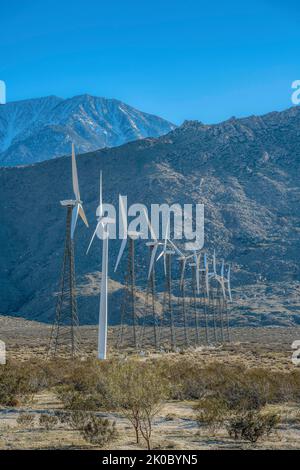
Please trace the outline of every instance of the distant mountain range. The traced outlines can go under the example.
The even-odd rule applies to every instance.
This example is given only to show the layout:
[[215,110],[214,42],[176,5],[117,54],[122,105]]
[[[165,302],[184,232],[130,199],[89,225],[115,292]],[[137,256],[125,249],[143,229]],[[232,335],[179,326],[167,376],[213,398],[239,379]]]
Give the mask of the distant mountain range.
[[131,141],[147,137],[158,137],[175,128],[173,124],[159,117],[139,111],[121,101],[85,95],[65,99],[53,96],[8,103],[0,106],[0,165],[12,165],[29,164],[69,154],[71,142],[75,143],[77,152],[83,153],[106,147],[118,146]]
[[[233,323],[239,325],[274,325],[300,323],[300,317],[300,108],[295,107],[285,111],[239,119],[233,118],[216,125],[207,125],[194,121],[188,121],[166,135],[156,138],[148,138],[109,149],[104,149],[78,156],[78,168],[81,194],[90,224],[89,230],[79,221],[76,236],[76,263],[80,319],[81,323],[96,323],[98,314],[99,272],[101,268],[101,244],[97,239],[87,257],[85,253],[96,221],[95,212],[98,204],[99,170],[103,170],[105,201],[118,205],[118,193],[128,196],[128,203],[141,202],[149,207],[151,203],[205,203],[205,249],[211,253],[216,248],[219,270],[222,257],[232,262],[233,310]],[[0,312],[48,322],[53,320],[56,292],[58,288],[64,243],[65,225],[65,212],[58,202],[72,196],[70,156],[23,167],[0,169],[0,201],[1,213],[0,236]],[[127,260],[125,256],[116,274],[112,271],[120,245],[119,241],[110,241],[110,322],[116,323],[118,319]],[[148,252],[142,240],[137,246],[137,284],[145,293],[148,261]],[[162,262],[157,264],[157,288],[162,293],[164,285]],[[178,263],[174,260],[174,278],[178,278]]]

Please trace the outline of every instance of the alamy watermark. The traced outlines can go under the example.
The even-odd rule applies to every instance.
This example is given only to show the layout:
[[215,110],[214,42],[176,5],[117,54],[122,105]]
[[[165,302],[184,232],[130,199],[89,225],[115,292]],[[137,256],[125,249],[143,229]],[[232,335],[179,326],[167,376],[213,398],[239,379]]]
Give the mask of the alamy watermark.
[[6,86],[4,81],[0,80],[0,105],[6,104]]
[[183,204],[175,203],[171,205],[165,204],[151,204],[150,212],[145,204],[137,203],[128,206],[127,196],[120,196],[118,211],[118,216],[115,206],[111,204],[103,204],[102,209],[100,205],[96,212],[99,222],[102,218],[104,225],[99,224],[99,229],[96,234],[101,240],[107,236],[105,225],[105,220],[109,221],[109,239],[123,239],[129,237],[133,234],[139,238],[145,240],[150,240],[154,238],[162,240],[168,239],[181,240],[185,242],[185,249],[194,251],[203,248],[204,242],[204,204]]
[[291,99],[292,103],[295,105],[299,105],[300,103],[300,80],[295,80],[292,84],[292,89],[295,90],[292,94]]

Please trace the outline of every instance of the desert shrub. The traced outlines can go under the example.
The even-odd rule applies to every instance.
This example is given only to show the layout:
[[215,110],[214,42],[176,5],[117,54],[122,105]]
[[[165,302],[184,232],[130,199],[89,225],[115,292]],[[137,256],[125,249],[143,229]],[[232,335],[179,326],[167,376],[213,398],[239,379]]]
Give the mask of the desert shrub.
[[207,376],[203,372],[203,365],[195,361],[185,357],[179,357],[172,361],[165,359],[161,360],[159,364],[155,364],[160,370],[161,375],[162,375],[168,379],[170,388],[170,397],[175,400],[196,399],[200,399],[205,396],[207,389]]
[[148,449],[151,449],[151,440],[153,428],[153,421],[160,409],[163,402],[168,396],[168,382],[160,373],[159,369],[150,363],[132,360],[127,362],[117,364],[111,369],[109,393],[112,401],[112,406],[120,411],[125,418],[130,422],[134,429],[137,443],[141,434],[145,441]]
[[[85,412],[84,417],[87,411],[107,410],[119,410],[128,420],[134,428],[137,443],[141,434],[145,440],[149,449],[151,445],[152,423],[161,406],[162,402],[168,395],[168,381],[162,375],[160,366],[149,361],[142,362],[133,359],[126,361],[113,360],[80,365],[68,373],[63,385],[56,387],[57,396],[62,401],[65,410]],[[81,413],[71,413],[71,420],[81,418]],[[90,423],[91,429],[93,429],[93,423]]]
[[1,366],[0,369],[0,406],[17,406],[21,402],[25,402],[31,398],[34,392],[34,389],[30,381],[30,376],[27,375],[26,369],[17,363],[8,363]]
[[41,414],[39,418],[39,425],[47,430],[47,431],[54,428],[57,424],[58,422],[58,418],[54,415],[45,414]]
[[68,425],[73,429],[80,432],[79,433],[88,443],[95,444],[101,447],[113,440],[116,436],[116,429],[115,422],[110,422],[108,419],[97,416],[93,413],[80,410],[75,411],[59,413],[57,415],[61,422]]
[[236,381],[233,383],[226,384],[222,390],[218,390],[218,394],[226,403],[229,409],[236,410],[258,410],[265,406],[267,402],[267,398],[265,394],[260,391],[256,383],[247,380],[242,382],[240,381]]
[[30,413],[20,413],[18,416],[16,421],[19,426],[23,429],[28,428],[32,428],[34,425],[34,416]]
[[168,358],[161,361],[159,365],[165,376],[169,380],[171,388],[171,395],[173,399],[200,399],[211,396],[225,401],[232,410],[249,410],[254,409],[259,410],[268,403],[276,403],[292,399],[300,399],[300,371],[286,372],[281,372],[269,370],[262,368],[247,368],[244,364],[230,365],[219,363],[212,363],[208,365],[204,365],[195,357],[191,356],[178,357],[172,360]]
[[64,409],[71,410],[81,410],[94,411],[102,409],[110,409],[112,405],[109,390],[110,372],[114,367],[116,361],[97,361],[92,360],[81,363],[75,366],[71,364],[70,370],[66,371],[66,375],[62,378],[61,383],[56,386],[56,393],[59,399],[64,405]]
[[213,397],[209,397],[200,400],[194,408],[196,412],[196,420],[199,427],[203,426],[207,426],[214,435],[217,430],[225,421],[228,412],[228,408],[225,402],[217,398]]
[[114,439],[116,435],[116,429],[115,422],[111,422],[107,419],[102,418],[94,415],[90,415],[88,420],[80,431],[83,438],[87,441],[92,444],[96,444],[101,447],[108,443]]
[[249,441],[252,443],[256,443],[259,439],[269,435],[274,429],[280,420],[279,415],[274,413],[263,414],[257,411],[248,411],[243,413],[233,416],[229,419],[226,427],[228,432],[229,436],[237,440],[238,439]]
[[64,404],[64,409],[69,410],[78,410],[95,411],[102,408],[105,403],[105,401],[101,395],[96,392],[93,394],[89,392],[83,393],[85,392],[74,390],[73,386],[67,385],[69,386],[63,386],[57,387],[56,392],[58,399]]
[[277,374],[277,381],[278,385],[276,388],[276,402],[292,400],[300,403],[300,370],[293,370],[288,373],[281,373]]

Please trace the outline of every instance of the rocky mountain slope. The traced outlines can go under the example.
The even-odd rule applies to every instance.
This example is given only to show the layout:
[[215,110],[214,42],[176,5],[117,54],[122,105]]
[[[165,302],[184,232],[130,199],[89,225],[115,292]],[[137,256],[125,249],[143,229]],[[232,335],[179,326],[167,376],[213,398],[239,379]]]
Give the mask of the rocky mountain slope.
[[68,154],[70,150],[70,143],[74,142],[79,152],[86,152],[105,147],[117,146],[127,142],[151,136],[155,137],[165,134],[176,127],[164,119],[137,110],[118,100],[82,95],[68,99],[64,99],[54,96],[8,103],[0,107],[0,165],[14,165],[34,163]]
[[[215,247],[218,259],[224,258],[232,261],[232,281],[235,301],[233,317],[236,324],[283,324],[299,322],[300,230],[300,108],[295,107],[279,113],[275,112],[264,116],[230,120],[216,125],[205,125],[199,122],[188,122],[164,136],[137,141],[118,147],[79,155],[78,164],[81,193],[91,226],[89,230],[79,221],[76,236],[76,262],[80,318],[82,323],[96,323],[98,312],[98,285],[101,262],[101,243],[96,239],[89,255],[84,254],[96,222],[95,213],[98,203],[99,170],[103,169],[105,201],[116,204],[120,193],[128,196],[128,203],[141,202],[149,207],[151,203],[205,203],[205,249],[211,251]],[[52,321],[63,252],[65,213],[58,201],[72,196],[70,162],[69,156],[25,167],[0,169],[0,195],[1,213],[0,236],[0,312],[45,321]],[[110,322],[117,323],[120,306],[126,261],[125,256],[116,274],[113,269],[120,243],[112,240],[110,244],[111,308]],[[145,291],[148,255],[145,245],[142,241],[137,244],[137,281],[139,288]],[[157,263],[158,290],[162,291],[164,283],[162,264]],[[174,264],[174,278],[178,275],[178,266]]]

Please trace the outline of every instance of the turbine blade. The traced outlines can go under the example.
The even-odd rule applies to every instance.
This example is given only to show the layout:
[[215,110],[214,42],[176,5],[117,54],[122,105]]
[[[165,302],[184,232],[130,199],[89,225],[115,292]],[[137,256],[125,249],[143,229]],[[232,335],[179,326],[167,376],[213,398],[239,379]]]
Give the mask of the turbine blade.
[[221,276],[223,279],[224,275],[224,260],[222,260],[221,271]]
[[86,253],[87,255],[89,251],[95,236],[99,227],[101,223],[101,221],[99,221],[96,226],[95,230],[91,239],[89,245],[87,249]]
[[124,251],[127,243],[127,238],[124,238],[122,241],[118,256],[114,270],[115,273],[117,269],[120,261],[122,257]]
[[230,301],[232,301],[232,295],[231,291],[230,282],[228,282],[228,292]]
[[163,249],[157,258],[156,261],[157,261],[164,255],[164,251]]
[[148,214],[145,208],[144,207],[144,212],[147,223],[151,236],[152,239],[156,241],[157,241],[157,238],[152,226],[149,219]]
[[229,283],[230,279],[231,267],[229,263],[227,274],[227,279]]
[[153,268],[155,260],[156,253],[158,248],[158,245],[155,245],[152,250],[150,261],[148,275],[148,280],[149,280],[152,273]]
[[73,239],[76,226],[78,217],[79,210],[79,206],[78,204],[74,206],[72,210],[71,228],[71,239]]
[[213,273],[216,274],[216,254],[214,249],[213,256]]
[[209,297],[209,283],[208,270],[206,270],[205,281],[206,279],[206,287],[207,297]]
[[78,205],[79,209],[79,214],[84,223],[85,223],[86,227],[90,227],[89,226],[84,210],[82,205],[80,204]]
[[100,214],[99,212],[99,217],[102,217],[103,215],[103,207],[102,190],[103,192],[102,185],[102,171],[100,171],[100,185],[99,202],[99,208]]
[[163,252],[164,256],[163,255],[164,260],[163,258],[164,266],[164,272],[166,278],[167,275],[167,271],[166,258],[166,254],[167,253]]
[[72,142],[72,177],[73,189],[76,201],[80,201],[80,193],[79,188],[78,177],[76,161],[74,144]]
[[184,257],[183,251],[182,253],[179,248],[169,239],[168,240],[169,242],[174,249],[175,251],[178,255],[178,256],[183,257]]
[[127,233],[128,229],[127,222],[127,216],[124,205],[123,200],[123,198],[120,194],[119,197],[119,206],[121,211],[121,215],[124,231],[125,238],[122,240],[127,239]]

